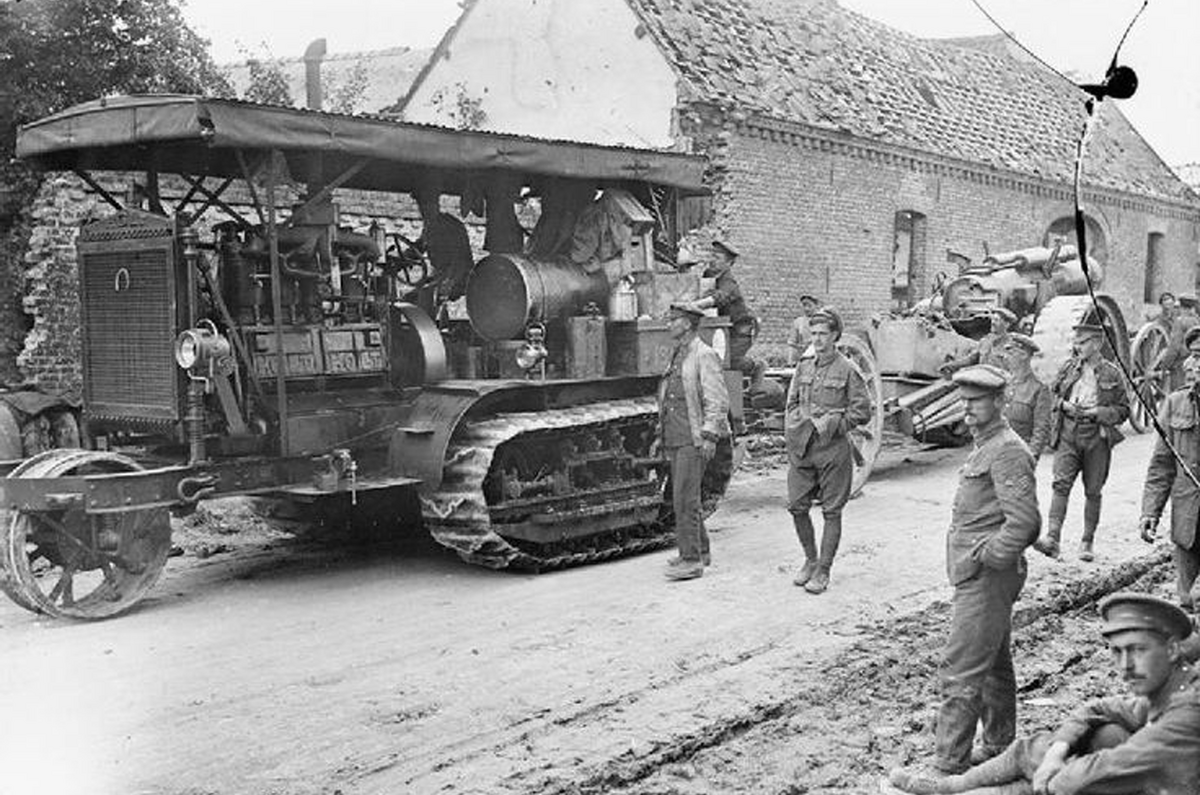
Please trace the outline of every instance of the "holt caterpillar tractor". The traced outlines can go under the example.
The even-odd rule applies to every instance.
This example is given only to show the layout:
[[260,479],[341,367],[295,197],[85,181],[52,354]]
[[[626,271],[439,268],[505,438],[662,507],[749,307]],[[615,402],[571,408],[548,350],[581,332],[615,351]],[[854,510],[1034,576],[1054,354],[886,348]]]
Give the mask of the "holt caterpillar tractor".
[[[235,494],[263,495],[298,506],[310,517],[343,517],[370,503],[427,532],[469,562],[495,568],[553,569],[658,548],[669,542],[669,475],[656,441],[656,387],[672,350],[663,318],[671,302],[696,297],[700,279],[658,263],[672,261],[681,199],[704,192],[701,157],[542,140],[185,96],[112,97],[72,108],[21,128],[17,154],[47,170],[76,172],[113,210],[82,227],[77,238],[83,373],[80,444],[9,462],[0,486],[0,588],[25,608],[59,616],[98,618],[121,613],[142,599],[158,578],[170,550],[170,514],[186,513],[204,499]],[[425,227],[418,241],[406,239],[383,213],[348,224],[338,203],[349,195],[415,200]],[[704,476],[706,509],[714,508],[730,479],[732,454],[726,442]],[[487,256],[475,261],[462,219],[442,209],[445,196],[459,196],[462,215],[485,217]],[[144,186],[145,206],[127,206],[104,188],[132,173]],[[515,208],[533,196],[541,206],[527,239]],[[726,332],[721,318],[708,318],[701,329],[719,346]],[[740,378],[726,378],[740,396]]]

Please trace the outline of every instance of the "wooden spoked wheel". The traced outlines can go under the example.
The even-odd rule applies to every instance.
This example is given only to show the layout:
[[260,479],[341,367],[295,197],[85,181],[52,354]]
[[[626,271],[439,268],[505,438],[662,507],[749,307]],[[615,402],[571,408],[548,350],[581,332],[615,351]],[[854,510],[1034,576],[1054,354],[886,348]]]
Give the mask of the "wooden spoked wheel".
[[838,349],[858,370],[865,380],[872,402],[872,415],[868,423],[851,431],[851,442],[858,452],[854,464],[851,491],[852,496],[858,494],[866,484],[881,448],[884,420],[884,403],[882,381],[876,360],[867,341],[856,335],[844,335],[838,342]]
[[[0,585],[13,600],[25,608],[57,617],[100,619],[123,613],[141,600],[159,578],[170,550],[170,522],[166,508],[146,508],[101,515],[87,514],[79,505],[41,512],[12,509],[5,513],[0,538]],[[112,452],[55,449],[28,460],[8,475],[12,478],[50,478],[105,473],[133,472],[142,469],[134,460]]]
[[1144,432],[1153,425],[1148,412],[1157,410],[1162,398],[1170,389],[1169,372],[1153,369],[1159,354],[1169,345],[1166,331],[1160,324],[1153,322],[1145,324],[1138,332],[1131,346],[1130,359],[1130,370],[1133,380],[1130,404],[1131,411],[1130,424],[1139,433]]

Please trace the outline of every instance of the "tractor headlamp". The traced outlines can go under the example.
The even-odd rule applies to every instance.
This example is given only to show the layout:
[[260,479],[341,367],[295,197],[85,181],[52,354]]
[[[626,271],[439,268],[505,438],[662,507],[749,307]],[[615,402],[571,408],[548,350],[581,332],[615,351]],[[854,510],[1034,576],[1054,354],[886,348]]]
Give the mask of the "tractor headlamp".
[[203,321],[201,326],[181,332],[175,340],[174,349],[175,360],[180,368],[190,370],[199,367],[203,368],[209,364],[228,357],[230,353],[230,344],[219,332],[211,321]]

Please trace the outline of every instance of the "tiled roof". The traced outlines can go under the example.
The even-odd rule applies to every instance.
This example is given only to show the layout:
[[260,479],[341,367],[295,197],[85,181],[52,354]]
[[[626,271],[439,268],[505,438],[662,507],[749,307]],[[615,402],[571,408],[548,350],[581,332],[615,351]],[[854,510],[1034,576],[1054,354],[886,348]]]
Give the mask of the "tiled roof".
[[[416,75],[430,57],[431,48],[416,49],[403,47],[353,53],[330,54],[321,62],[322,81],[334,88],[345,85],[360,63],[365,71],[366,85],[362,95],[350,110],[354,113],[376,113],[395,106],[407,92]],[[288,79],[290,94],[298,107],[305,104],[305,65],[302,57],[272,60],[280,66]],[[249,66],[246,61],[222,67],[238,95],[243,96],[249,84]]]
[[[1076,143],[1084,121],[1083,93],[1036,63],[1013,57],[996,37],[949,40],[920,39],[843,8],[833,0],[627,0],[681,75],[684,99],[725,103],[760,114],[1061,182],[1072,181]],[[1161,160],[1110,101],[1101,103],[1085,163],[1085,184],[1136,194],[1199,203],[1199,199]]]

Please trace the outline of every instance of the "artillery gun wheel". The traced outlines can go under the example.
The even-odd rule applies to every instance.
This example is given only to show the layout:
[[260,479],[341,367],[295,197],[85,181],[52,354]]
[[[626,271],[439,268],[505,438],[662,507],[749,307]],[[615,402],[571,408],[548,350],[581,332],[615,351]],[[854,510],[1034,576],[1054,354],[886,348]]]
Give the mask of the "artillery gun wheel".
[[1167,332],[1159,323],[1152,322],[1144,325],[1138,332],[1131,346],[1130,359],[1130,369],[1134,381],[1130,403],[1130,425],[1139,433],[1145,432],[1152,424],[1147,408],[1155,412],[1162,398],[1170,390],[1169,373],[1152,369],[1160,353],[1168,344]]
[[1129,336],[1124,318],[1115,300],[1105,295],[1096,296],[1099,313],[1087,295],[1057,296],[1048,302],[1037,316],[1032,336],[1042,352],[1031,363],[1037,377],[1048,386],[1052,386],[1058,371],[1071,355],[1073,343],[1073,327],[1086,319],[1093,322],[1099,317],[1100,323],[1110,331],[1118,349],[1114,352],[1106,342],[1103,354],[1109,360],[1119,359],[1127,364],[1130,360]]
[[[117,615],[135,605],[158,580],[170,549],[170,526],[167,508],[149,508],[99,516],[86,514],[80,507],[74,506],[46,512],[15,510],[6,511],[0,531],[0,560],[3,590],[22,607],[57,617],[96,619]],[[8,477],[49,478],[102,473],[134,472],[142,469],[134,460],[111,452],[55,449],[27,460]]]
[[860,336],[849,334],[842,337],[838,343],[839,350],[856,368],[865,379],[872,402],[872,415],[867,424],[851,432],[851,443],[861,452],[862,463],[855,462],[852,481],[851,496],[857,495],[866,484],[881,448],[884,419],[884,403],[882,381],[876,360],[868,342]]

